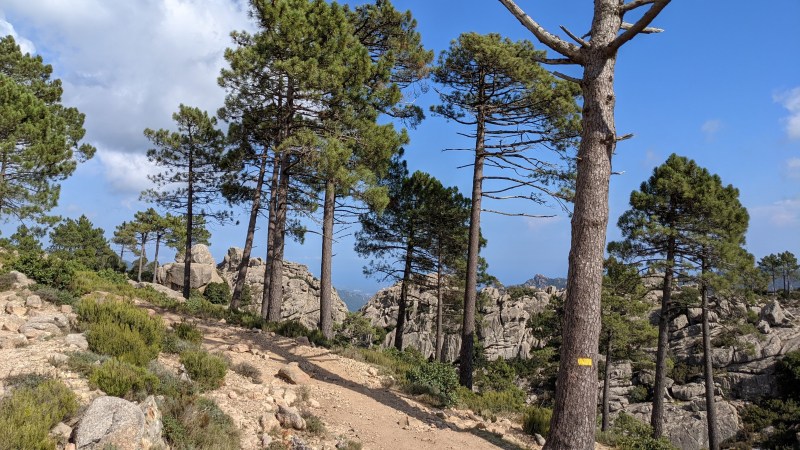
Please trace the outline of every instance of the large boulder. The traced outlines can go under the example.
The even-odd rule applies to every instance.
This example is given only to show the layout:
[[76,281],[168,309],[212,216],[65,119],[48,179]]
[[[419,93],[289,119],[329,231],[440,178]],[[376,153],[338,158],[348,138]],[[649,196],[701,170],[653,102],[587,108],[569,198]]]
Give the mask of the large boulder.
[[75,436],[75,443],[78,450],[88,450],[114,448],[121,450],[147,450],[153,448],[167,448],[161,436],[161,415],[152,396],[147,398],[140,406],[123,399],[115,397],[104,396],[96,398],[85,412],[77,428]]
[[[284,292],[281,313],[281,320],[297,320],[308,328],[316,328],[319,318],[320,281],[313,276],[305,265],[284,261],[282,283]],[[254,303],[250,308],[257,309],[260,305],[264,284],[264,276],[266,264],[261,258],[250,258],[245,277],[245,283],[249,286]],[[242,259],[242,250],[238,248],[230,248],[223,260],[217,267],[222,276],[232,287],[238,274],[238,267]],[[347,306],[341,299],[335,289],[332,289],[332,318],[334,323],[341,323],[345,318],[348,312]]]
[[[196,244],[191,248],[192,254],[190,272],[190,288],[204,292],[206,286],[211,283],[222,283],[226,282],[220,275],[217,270],[216,263],[207,246],[203,244]],[[185,264],[182,258],[173,263],[169,263],[159,267],[156,271],[156,282],[175,291],[182,291],[184,284],[184,278]]]
[[771,302],[762,308],[761,313],[761,318],[766,321],[769,325],[774,327],[783,325],[786,319],[786,316],[783,309],[780,304],[777,300]]
[[[680,405],[666,402],[664,414],[664,435],[678,448],[685,450],[700,450],[708,447],[706,411],[697,411],[697,407],[692,403]],[[721,442],[736,435],[741,425],[737,410],[731,403],[717,399],[716,404],[718,436]],[[652,405],[648,403],[638,403],[627,406],[624,411],[645,423],[649,423],[652,409]]]

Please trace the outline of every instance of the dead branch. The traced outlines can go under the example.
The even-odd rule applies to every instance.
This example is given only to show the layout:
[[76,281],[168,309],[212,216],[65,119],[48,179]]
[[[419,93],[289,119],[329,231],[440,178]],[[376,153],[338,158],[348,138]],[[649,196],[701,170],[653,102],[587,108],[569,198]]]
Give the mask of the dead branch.
[[537,38],[541,42],[553,50],[579,64],[582,63],[583,58],[581,55],[578,47],[563,40],[547,31],[527,14],[512,0],[499,0],[520,22],[524,26],[532,32]]

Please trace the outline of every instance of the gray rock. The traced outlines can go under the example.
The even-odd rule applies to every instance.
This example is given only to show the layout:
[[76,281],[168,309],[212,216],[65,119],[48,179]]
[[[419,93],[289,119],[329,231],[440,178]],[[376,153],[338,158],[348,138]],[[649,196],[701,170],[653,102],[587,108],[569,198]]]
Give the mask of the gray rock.
[[138,450],[142,448],[141,443],[145,433],[145,416],[137,405],[120,398],[105,396],[96,398],[88,408],[78,425],[75,438],[75,443],[78,450],[89,449],[103,449],[113,446],[119,450]]
[[[216,261],[214,259],[207,245],[201,244],[194,244],[191,249],[192,263],[208,265],[216,265]],[[178,262],[184,262],[182,261],[175,261]]]
[[768,322],[764,320],[760,320],[757,324],[757,328],[761,333],[768,334],[771,330],[770,326]]
[[777,300],[775,300],[763,307],[761,311],[761,318],[766,321],[769,325],[774,327],[783,325],[786,318],[785,314],[782,307]]
[[77,347],[79,349],[84,350],[88,350],[88,342],[83,334],[70,334],[65,337],[65,343],[71,346]]
[[675,331],[680,330],[688,326],[689,324],[689,320],[686,315],[680,315],[673,320],[670,325],[672,331]]
[[301,430],[305,429],[306,425],[305,421],[296,408],[280,404],[278,406],[278,410],[275,416],[279,423],[285,428],[292,428],[297,430]]
[[11,335],[0,338],[0,349],[11,349],[25,345],[29,342],[25,335],[19,334],[13,334]]
[[26,298],[25,306],[29,308],[33,308],[37,309],[42,307],[42,302],[41,298],[37,295],[31,295]]
[[67,442],[71,435],[73,430],[70,426],[67,425],[62,422],[60,422],[48,433],[52,436],[59,442]]
[[704,395],[705,391],[705,386],[701,383],[690,383],[683,385],[674,385],[671,390],[673,397],[679,400],[690,401],[694,399]]
[[24,274],[20,272],[11,270],[8,274],[9,276],[13,277],[12,287],[16,289],[20,289],[28,287],[35,284],[35,281],[31,280]]
[[278,376],[293,384],[300,385],[306,384],[310,382],[311,378],[304,372],[301,370],[297,362],[291,362],[286,365],[279,370]]
[[[702,411],[691,411],[672,403],[666,403],[664,417],[664,434],[676,447],[685,450],[699,450],[708,448],[706,413]],[[716,400],[718,423],[718,431],[720,442],[736,435],[740,427],[740,420],[737,410],[730,402]],[[649,423],[652,405],[648,403],[631,404],[625,408],[625,412],[632,415],[639,420],[645,423]]]
[[537,445],[544,446],[546,442],[545,438],[541,435],[537,433],[538,434],[534,434],[534,439],[537,444]]
[[312,450],[312,447],[305,443],[302,439],[295,435],[293,435],[290,440],[290,449],[293,450]]
[[142,438],[142,448],[148,449],[151,448],[169,448],[164,440],[162,434],[163,428],[162,415],[156,403],[155,398],[151,395],[146,398],[139,406],[143,414],[145,423]]
[[171,299],[181,303],[185,302],[186,299],[183,297],[181,292],[171,289],[161,284],[156,283],[144,282],[133,282],[132,285],[138,289],[143,289],[149,287],[167,296]]

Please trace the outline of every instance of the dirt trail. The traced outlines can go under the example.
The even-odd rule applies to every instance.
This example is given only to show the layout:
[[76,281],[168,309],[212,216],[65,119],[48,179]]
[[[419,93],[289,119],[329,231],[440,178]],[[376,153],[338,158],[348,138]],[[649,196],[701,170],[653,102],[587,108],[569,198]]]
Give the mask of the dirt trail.
[[[263,384],[256,384],[230,371],[224,386],[210,394],[242,429],[244,448],[260,448],[260,429],[258,423],[264,401],[280,397],[283,390],[298,390],[276,376],[280,368],[290,362],[295,362],[312,378],[306,389],[315,406],[311,412],[326,424],[327,433],[315,442],[313,436],[306,442],[317,448],[332,448],[337,439],[360,441],[364,449],[411,450],[434,449],[507,449],[540,448],[506,420],[487,424],[467,412],[442,411],[427,407],[394,390],[382,387],[382,376],[370,365],[334,354],[327,350],[298,344],[296,340],[277,336],[271,333],[243,329],[216,322],[202,321],[197,325],[205,334],[204,346],[207,350],[225,353],[234,363],[247,362],[261,369]],[[180,321],[182,317],[170,311],[158,311],[168,323]],[[163,362],[174,366],[175,360],[165,357]]]

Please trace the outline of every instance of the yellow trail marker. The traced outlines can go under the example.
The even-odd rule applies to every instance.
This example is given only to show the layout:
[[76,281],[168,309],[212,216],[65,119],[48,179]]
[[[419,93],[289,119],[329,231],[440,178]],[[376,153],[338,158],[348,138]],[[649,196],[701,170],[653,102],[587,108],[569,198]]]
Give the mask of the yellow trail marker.
[[578,365],[583,366],[592,366],[592,359],[590,358],[578,358]]

